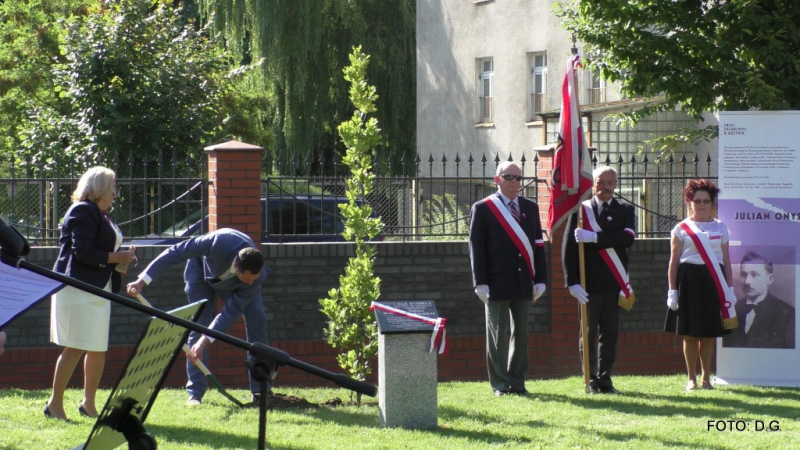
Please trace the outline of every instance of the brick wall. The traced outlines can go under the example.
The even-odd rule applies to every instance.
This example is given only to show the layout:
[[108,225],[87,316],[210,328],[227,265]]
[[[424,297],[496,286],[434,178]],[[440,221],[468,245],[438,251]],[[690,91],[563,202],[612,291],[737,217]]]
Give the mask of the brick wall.
[[[439,380],[486,380],[484,318],[483,305],[472,293],[467,242],[383,242],[377,244],[376,272],[381,279],[381,300],[434,300],[441,315],[447,318],[448,353],[439,357]],[[263,287],[271,344],[289,353],[293,358],[339,373],[334,351],[323,341],[324,317],[319,311],[318,300],[335,286],[354,247],[346,243],[326,244],[264,244],[261,249],[273,271]],[[665,312],[666,274],[670,242],[663,240],[637,240],[631,251],[632,282],[638,301],[632,312],[623,312],[616,372],[620,374],[653,374],[676,373],[684,370],[680,339],[661,331]],[[531,378],[546,378],[580,374],[578,351],[578,305],[563,286],[560,267],[560,233],[553,234],[549,263],[551,278],[546,294],[531,311],[530,330]],[[41,389],[50,387],[54,363],[61,350],[49,342],[49,301],[45,300],[7,327],[9,338],[5,355],[0,360],[0,386]],[[110,386],[115,383],[147,319],[143,314],[113,304],[110,347],[102,385]],[[227,387],[247,387],[243,351],[222,343],[214,344],[210,368]],[[170,309],[184,304],[182,267],[176,266],[149,286],[142,294],[159,309]],[[289,366],[280,369],[278,385],[331,385],[325,381]],[[26,260],[44,267],[51,267],[56,256],[55,248],[35,248]],[[161,251],[163,247],[143,247],[138,250],[140,266],[131,268],[127,282]],[[168,386],[181,386],[185,381],[181,356],[167,379]],[[72,386],[81,386],[82,374],[79,367],[72,379]],[[244,339],[244,328],[240,321],[231,333]]]

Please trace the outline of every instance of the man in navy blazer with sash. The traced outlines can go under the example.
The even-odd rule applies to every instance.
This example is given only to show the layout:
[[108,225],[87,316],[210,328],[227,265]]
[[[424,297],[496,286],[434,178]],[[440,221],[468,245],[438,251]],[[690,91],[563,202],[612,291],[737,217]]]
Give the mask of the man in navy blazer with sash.
[[[577,228],[577,216],[573,215],[564,236],[567,240],[564,258],[567,282],[571,295],[583,303],[587,303],[590,374],[589,393],[618,393],[612,382],[611,375],[615,360],[619,330],[619,297],[622,289],[613,270],[602,257],[600,251],[613,248],[627,274],[628,266],[627,248],[631,247],[635,239],[636,219],[632,205],[619,203],[613,196],[617,181],[616,170],[607,166],[600,166],[593,171],[595,196],[591,200],[591,206],[600,229],[596,232]],[[586,286],[585,291],[581,286],[578,255],[578,242],[584,242]],[[583,352],[581,339],[578,349]]]
[[547,273],[539,212],[536,202],[517,196],[522,181],[521,170],[514,162],[503,162],[497,168],[494,179],[498,187],[498,192],[474,204],[471,210],[469,244],[473,282],[476,294],[485,303],[487,339],[487,365],[490,383],[496,397],[511,393],[527,394],[525,383],[528,371],[528,318],[530,305],[544,293]]
[[[263,257],[250,237],[234,229],[224,228],[182,242],[167,249],[154,259],[140,275],[136,282],[128,284],[128,294],[135,297],[144,287],[170,267],[176,264],[186,262],[184,274],[185,290],[189,303],[206,299],[210,302],[204,307],[197,323],[220,332],[226,332],[240,316],[244,316],[248,342],[268,344],[266,317],[260,288],[271,270],[263,262]],[[196,366],[187,360],[189,405],[200,404],[207,387],[206,378]],[[213,339],[191,331],[188,344],[197,357],[207,364],[209,354],[203,350]],[[250,385],[254,403],[260,393],[260,382],[250,374]],[[214,317],[215,308],[214,301],[217,296],[225,302],[219,314]]]

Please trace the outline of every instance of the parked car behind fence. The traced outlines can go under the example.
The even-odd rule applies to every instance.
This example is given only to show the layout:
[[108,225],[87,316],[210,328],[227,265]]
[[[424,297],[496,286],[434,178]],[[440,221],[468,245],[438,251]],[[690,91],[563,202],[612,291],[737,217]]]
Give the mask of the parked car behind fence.
[[[348,203],[347,197],[339,196],[305,195],[303,196],[271,196],[261,198],[261,206],[262,242],[332,242],[343,241],[344,220],[337,206]],[[201,221],[201,211],[196,211],[184,219],[156,234],[150,234],[143,238],[134,238],[127,240],[138,245],[172,245],[188,238],[203,234],[208,231],[208,214],[205,210]],[[380,234],[375,240],[383,240]]]

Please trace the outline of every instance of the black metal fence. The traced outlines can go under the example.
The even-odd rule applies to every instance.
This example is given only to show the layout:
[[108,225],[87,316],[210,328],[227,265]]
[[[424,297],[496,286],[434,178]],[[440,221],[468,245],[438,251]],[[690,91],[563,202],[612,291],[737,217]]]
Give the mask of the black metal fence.
[[[467,238],[470,205],[495,191],[493,176],[501,160],[498,156],[460,159],[457,154],[451,162],[445,157],[435,158],[430,154],[427,159],[415,158],[416,173],[391,177],[376,176],[375,191],[363,200],[385,224],[379,240],[458,240]],[[121,227],[127,239],[151,239],[155,242],[167,243],[204,232],[207,228],[207,180],[206,159],[178,161],[175,157],[167,161],[160,156],[123,162],[114,159],[107,165],[117,173],[118,195],[110,215]],[[262,179],[262,221],[264,242],[286,242],[340,240],[343,223],[337,205],[345,201],[345,176],[335,172],[329,176],[270,176]],[[716,179],[710,155],[701,155],[650,159],[645,154],[639,158],[593,161],[594,165],[602,164],[614,167],[619,175],[617,194],[621,199],[635,205],[638,218],[638,234],[643,237],[666,237],[676,222],[686,217],[682,189],[688,179],[701,178]],[[57,161],[46,169],[28,159],[22,166],[10,161],[0,179],[0,215],[38,245],[55,245],[58,238],[58,224],[71,203],[70,198],[80,176],[90,164],[85,161]],[[541,161],[536,155],[531,162],[523,156],[517,160],[525,177],[521,194],[545,202],[549,197],[549,180],[538,176]],[[445,176],[432,176],[436,172]]]
[[[175,223],[185,219],[206,205],[206,158],[196,161],[189,158],[180,162],[175,156],[166,161],[160,154],[152,158],[147,155],[139,159],[132,158],[122,163],[116,157],[104,164],[117,173],[117,195],[109,214],[120,227],[126,237],[156,237]],[[0,216],[19,230],[35,245],[55,245],[58,239],[60,221],[72,202],[71,197],[80,177],[88,168],[97,164],[92,161],[73,158],[65,158],[45,164],[29,159],[20,165],[12,159],[3,166],[0,181]]]

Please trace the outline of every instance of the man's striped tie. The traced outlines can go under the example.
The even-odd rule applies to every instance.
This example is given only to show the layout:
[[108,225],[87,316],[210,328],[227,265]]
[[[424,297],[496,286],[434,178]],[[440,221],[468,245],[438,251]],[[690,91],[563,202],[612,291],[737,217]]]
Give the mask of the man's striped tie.
[[513,201],[511,202],[510,203],[510,207],[511,213],[515,220],[519,223],[521,222],[519,212],[515,203]]

